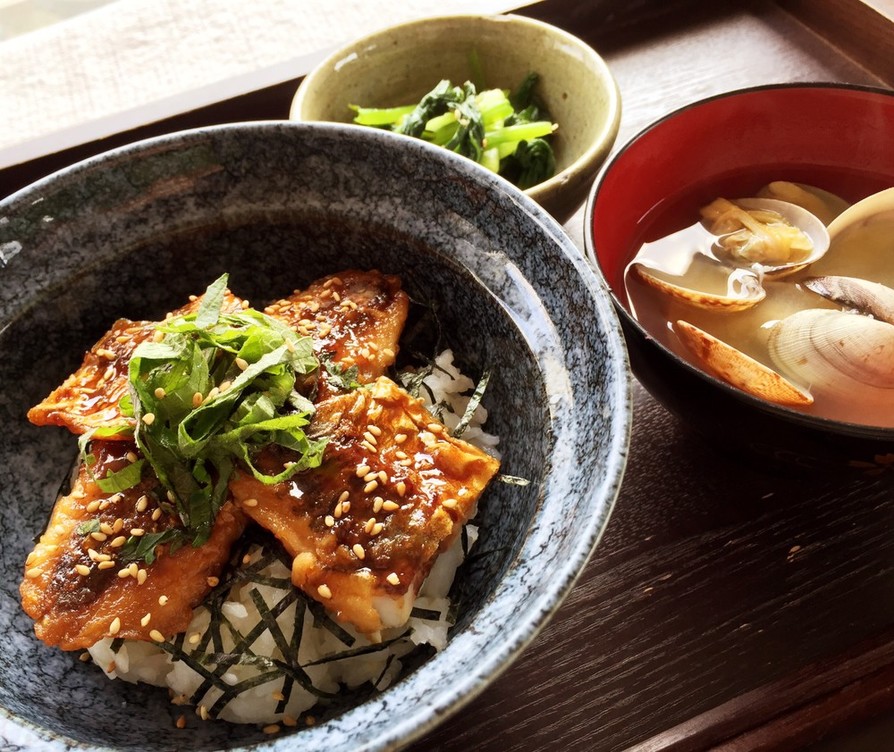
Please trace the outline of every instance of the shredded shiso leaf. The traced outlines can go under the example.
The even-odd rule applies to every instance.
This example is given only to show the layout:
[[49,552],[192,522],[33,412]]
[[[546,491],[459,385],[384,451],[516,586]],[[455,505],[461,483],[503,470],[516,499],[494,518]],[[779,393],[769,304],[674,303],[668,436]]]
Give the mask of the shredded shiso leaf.
[[[165,542],[174,548],[188,542],[197,547],[208,539],[218,511],[226,499],[227,483],[237,463],[267,485],[282,481],[301,471],[320,464],[326,441],[309,439],[304,431],[313,414],[313,406],[298,390],[299,379],[319,368],[310,337],[299,337],[288,326],[256,310],[223,311],[228,276],[224,274],[209,286],[196,313],[169,318],[156,326],[156,337],[137,346],[129,363],[129,393],[121,402],[121,412],[135,421],[127,426],[144,458],[96,481],[104,492],[122,491],[139,483],[145,464],[152,468],[184,527],[128,539],[121,551],[122,559],[153,561],[156,546]],[[252,460],[257,449],[272,443],[294,451],[296,459],[278,473],[269,476],[256,468]],[[81,449],[90,465],[86,449],[90,439],[103,437],[98,431],[81,438]],[[121,434],[121,425],[104,431]]]

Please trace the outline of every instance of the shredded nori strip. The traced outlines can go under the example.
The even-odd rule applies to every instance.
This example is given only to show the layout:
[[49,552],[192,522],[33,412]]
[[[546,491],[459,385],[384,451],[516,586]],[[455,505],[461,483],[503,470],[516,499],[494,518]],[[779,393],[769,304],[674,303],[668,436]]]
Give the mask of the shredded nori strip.
[[478,382],[462,417],[452,433],[453,437],[458,438],[465,432],[480,404],[489,381],[490,377],[490,371],[485,371],[482,375]]

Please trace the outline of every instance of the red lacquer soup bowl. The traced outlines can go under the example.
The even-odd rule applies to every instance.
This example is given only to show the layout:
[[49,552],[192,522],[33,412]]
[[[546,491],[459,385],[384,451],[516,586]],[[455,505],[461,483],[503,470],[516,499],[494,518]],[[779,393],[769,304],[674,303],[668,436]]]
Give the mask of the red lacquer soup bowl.
[[[772,181],[784,181],[832,192],[850,205],[894,185],[894,92],[859,86],[807,83],[764,86],[736,91],[690,104],[664,117],[628,141],[602,169],[590,193],[586,209],[585,240],[588,259],[608,284],[622,323],[634,374],[656,399],[718,447],[783,465],[837,471],[846,469],[872,473],[894,471],[894,387],[887,405],[880,403],[879,414],[889,414],[888,426],[838,416],[831,418],[814,409],[779,405],[748,393],[720,379],[669,339],[677,327],[663,320],[656,331],[651,320],[656,318],[636,303],[633,315],[625,282],[625,271],[640,247],[698,221],[700,208],[719,196],[730,198],[750,196]],[[894,236],[893,232],[887,266],[894,269]]]

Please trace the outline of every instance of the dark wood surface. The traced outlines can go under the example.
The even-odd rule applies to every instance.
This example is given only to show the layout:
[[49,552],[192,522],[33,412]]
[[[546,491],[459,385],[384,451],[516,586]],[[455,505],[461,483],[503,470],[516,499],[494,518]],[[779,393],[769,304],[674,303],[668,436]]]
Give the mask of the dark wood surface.
[[[511,668],[472,703],[410,749],[417,750],[674,750],[773,750],[828,745],[828,749],[876,749],[869,722],[885,724],[894,711],[894,471],[864,476],[814,477],[757,467],[745,457],[728,457],[699,439],[636,384],[631,456],[618,502],[604,537],[574,591],[544,631]],[[718,3],[544,0],[523,12],[562,26],[591,43],[606,58],[619,83],[624,108],[619,145],[658,116],[705,96],[753,84],[814,80],[883,84],[888,71],[872,66],[873,57],[853,55],[854,37],[835,39],[835,15],[861,3],[835,1]],[[294,81],[0,172],[0,192],[5,194],[77,159],[138,138],[201,124],[286,117]],[[566,226],[573,239],[582,245],[581,211]],[[873,25],[873,38],[890,45],[894,35]]]

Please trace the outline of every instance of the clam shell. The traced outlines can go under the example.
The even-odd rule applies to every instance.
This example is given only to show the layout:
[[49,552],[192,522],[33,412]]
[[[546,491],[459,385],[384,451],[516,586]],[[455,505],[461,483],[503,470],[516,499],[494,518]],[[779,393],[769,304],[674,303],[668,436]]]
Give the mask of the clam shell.
[[758,191],[757,197],[786,201],[803,207],[816,216],[828,226],[835,218],[846,210],[851,205],[845,200],[837,195],[811,185],[786,181],[773,181]]
[[751,395],[782,406],[807,406],[813,403],[812,396],[789,381],[775,371],[728,344],[686,321],[677,320],[673,327],[679,339],[702,367],[710,374]]
[[646,284],[663,293],[688,304],[703,309],[724,312],[734,312],[746,310],[756,305],[766,297],[766,292],[761,285],[758,276],[749,272],[729,275],[732,281],[726,294],[716,294],[682,286],[658,275],[657,271],[636,263],[631,266],[630,271]]
[[827,299],[840,304],[847,308],[894,325],[894,289],[882,284],[852,277],[830,275],[826,276],[807,278],[802,282],[805,287]]
[[823,221],[809,211],[794,203],[767,198],[744,198],[732,200],[735,204],[746,210],[769,210],[777,213],[790,224],[804,232],[812,243],[812,249],[807,257],[795,262],[769,265],[747,262],[730,255],[722,245],[715,243],[712,248],[712,252],[719,261],[735,266],[748,266],[752,268],[759,268],[762,274],[773,277],[783,277],[805,268],[823,257],[829,248],[830,242],[829,232]]
[[844,397],[852,397],[856,390],[884,390],[894,397],[894,325],[865,316],[829,309],[808,309],[794,314],[778,322],[770,329],[767,343],[771,360],[781,373],[798,382],[807,385],[812,392],[822,391]]

